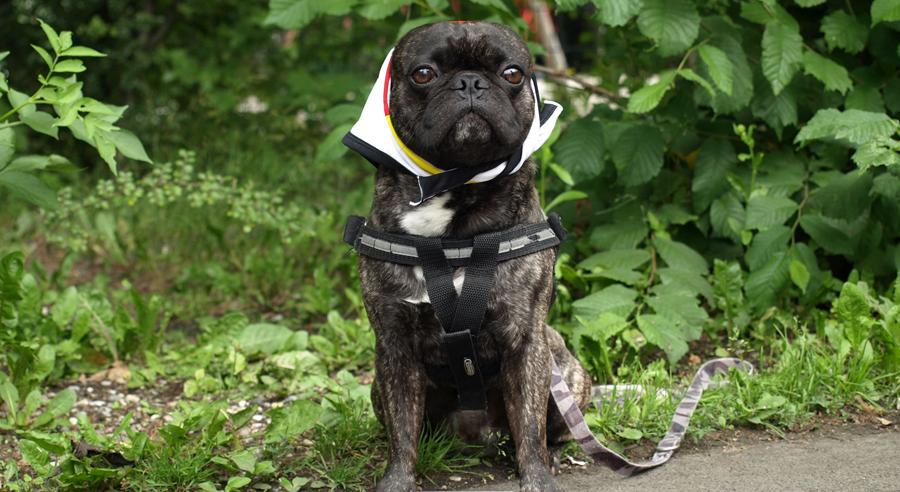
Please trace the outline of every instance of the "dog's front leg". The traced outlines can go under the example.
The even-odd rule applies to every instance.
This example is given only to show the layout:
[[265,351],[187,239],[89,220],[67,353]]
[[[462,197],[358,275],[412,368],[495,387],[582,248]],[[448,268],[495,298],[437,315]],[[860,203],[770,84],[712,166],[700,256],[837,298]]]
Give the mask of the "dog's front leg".
[[398,340],[390,341],[381,336],[376,346],[376,375],[374,383],[377,387],[379,404],[388,436],[389,446],[389,463],[385,474],[377,483],[376,492],[406,492],[415,491],[415,465],[417,457],[417,445],[424,414],[425,395],[424,372],[419,362],[414,360],[411,350],[402,350],[398,348],[408,342]]
[[524,340],[512,350],[504,353],[502,365],[503,390],[507,416],[511,433],[516,446],[516,458],[520,476],[521,492],[551,492],[561,490],[556,486],[549,469],[549,454],[547,448],[546,420],[551,370],[550,362],[552,355],[543,330],[539,325],[526,335]]

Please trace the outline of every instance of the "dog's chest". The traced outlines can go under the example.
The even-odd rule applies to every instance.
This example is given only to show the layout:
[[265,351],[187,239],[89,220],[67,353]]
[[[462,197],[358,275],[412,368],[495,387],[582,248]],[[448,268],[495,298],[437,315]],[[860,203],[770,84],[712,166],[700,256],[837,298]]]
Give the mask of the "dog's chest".
[[[431,199],[419,206],[404,212],[400,218],[401,227],[409,234],[430,237],[437,237],[445,233],[455,214],[455,210],[447,207],[450,196],[449,192]],[[403,299],[407,302],[415,304],[431,303],[428,295],[423,270],[419,265],[412,268],[415,285],[411,286],[414,294]],[[454,272],[453,284],[458,294],[460,293],[465,276],[465,268],[457,268]]]

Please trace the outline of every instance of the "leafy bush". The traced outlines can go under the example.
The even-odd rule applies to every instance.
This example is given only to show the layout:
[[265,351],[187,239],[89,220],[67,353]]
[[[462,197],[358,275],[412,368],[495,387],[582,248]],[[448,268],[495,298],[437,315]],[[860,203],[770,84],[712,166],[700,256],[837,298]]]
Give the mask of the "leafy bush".
[[[25,125],[33,131],[59,139],[59,128],[68,128],[76,138],[94,147],[113,173],[117,170],[116,151],[127,157],[146,162],[151,162],[141,143],[134,134],[115,125],[127,107],[112,106],[83,95],[83,83],[78,81],[77,74],[86,71],[82,58],[106,56],[89,47],[74,45],[72,33],[68,31],[58,33],[47,23],[39,21],[51,48],[50,52],[40,46],[31,46],[47,66],[47,73],[38,76],[39,87],[30,95],[19,91],[10,86],[5,74],[0,71],[0,96],[5,94],[11,108],[0,115],[0,185],[19,197],[46,208],[53,208],[56,203],[55,193],[39,179],[34,176],[35,171],[67,165],[69,160],[57,155],[27,155],[16,157],[17,149],[15,126]],[[40,106],[51,106],[56,115],[36,109]],[[7,58],[10,52],[0,52],[0,62]]]
[[[563,22],[578,17],[586,48],[578,52],[583,73],[573,80],[592,90],[585,94],[558,94],[581,110],[542,157],[541,188],[557,195],[546,204],[563,213],[576,239],[558,270],[565,283],[559,315],[575,349],[597,358],[599,346],[615,339],[638,351],[646,345],[662,348],[673,363],[682,357],[710,320],[707,307],[730,328],[727,334],[707,325],[713,338],[725,334],[733,351],[752,318],[789,302],[810,308],[831,298],[852,269],[880,283],[892,280],[900,262],[900,125],[894,116],[900,109],[898,22],[887,1],[863,2],[815,1],[781,5],[773,1],[739,2],[561,0],[554,2]],[[303,28],[318,16],[355,15],[372,20],[403,14],[408,19],[398,30],[441,19],[485,17],[509,23],[527,35],[526,26],[503,2],[472,1],[453,6],[446,2],[348,2],[328,8],[306,0],[272,1],[266,22],[287,28]],[[610,377],[608,363],[591,363],[597,376]],[[538,68],[556,80],[570,75]],[[735,312],[737,298],[747,301],[743,312]],[[584,82],[584,75],[595,76],[597,85]],[[571,312],[577,321],[564,325]]]

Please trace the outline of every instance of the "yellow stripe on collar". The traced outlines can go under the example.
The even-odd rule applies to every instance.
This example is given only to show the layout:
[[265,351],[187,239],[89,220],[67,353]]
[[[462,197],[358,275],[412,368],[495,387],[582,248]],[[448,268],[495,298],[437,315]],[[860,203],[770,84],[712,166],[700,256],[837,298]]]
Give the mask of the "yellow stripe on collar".
[[433,165],[407,147],[398,136],[392,124],[390,115],[386,115],[387,122],[393,136],[396,141],[405,154],[409,156],[412,161],[420,168],[433,175],[443,173],[443,170]]

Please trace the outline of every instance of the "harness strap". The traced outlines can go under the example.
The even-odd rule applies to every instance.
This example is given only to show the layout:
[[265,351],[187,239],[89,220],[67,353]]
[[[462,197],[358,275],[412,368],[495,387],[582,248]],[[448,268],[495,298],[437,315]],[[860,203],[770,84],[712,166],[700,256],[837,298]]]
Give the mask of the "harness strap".
[[[483,367],[479,362],[475,345],[475,339],[483,322],[499,262],[558,246],[565,233],[556,214],[551,214],[547,221],[496,232],[477,235],[469,240],[438,238],[387,233],[368,227],[362,217],[351,216],[345,226],[344,241],[354,247],[360,254],[384,261],[422,267],[429,299],[443,332],[441,338],[442,348],[456,389],[460,408],[473,410],[487,408],[484,381],[487,374],[484,370],[496,370],[497,363]],[[458,297],[453,282],[454,267],[466,267],[464,281]]]
[[590,430],[578,405],[555,361],[553,361],[551,377],[551,394],[574,439],[586,454],[596,462],[604,465],[624,476],[632,476],[660,466],[667,462],[679,447],[687,430],[692,416],[698,405],[704,390],[708,388],[714,375],[726,373],[733,368],[749,373],[753,372],[753,367],[750,363],[734,358],[720,358],[708,361],[699,368],[678,406],[665,436],[657,445],[656,451],[649,461],[641,462],[632,462],[625,457],[601,444]]
[[[422,266],[423,262],[418,251],[422,246],[427,246],[424,240],[436,238],[388,233],[373,228],[367,225],[364,218],[352,215],[345,226],[344,241],[363,255],[389,262],[411,266]],[[515,227],[498,233],[497,258],[498,263],[558,246],[566,234],[556,214],[550,214],[547,220],[539,223]],[[451,267],[464,267],[470,265],[475,239],[462,239],[440,238],[445,257]]]

